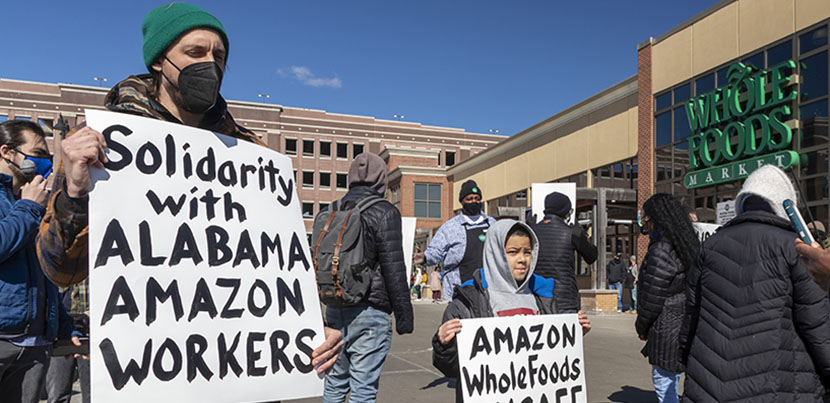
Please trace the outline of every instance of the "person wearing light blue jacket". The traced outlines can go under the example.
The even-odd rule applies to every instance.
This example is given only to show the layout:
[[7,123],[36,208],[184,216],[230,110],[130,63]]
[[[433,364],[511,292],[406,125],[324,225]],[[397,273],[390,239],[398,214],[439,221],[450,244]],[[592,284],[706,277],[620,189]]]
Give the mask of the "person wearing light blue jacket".
[[482,213],[482,191],[474,181],[468,180],[462,186],[459,196],[459,200],[462,205],[462,212],[446,222],[441,226],[425,250],[421,259],[416,259],[428,266],[443,264],[444,274],[442,280],[444,300],[451,303],[455,286],[472,279],[474,271],[482,267],[482,260],[484,244],[489,227],[495,223],[495,219]]
[[45,210],[44,206],[49,196],[43,176],[51,172],[51,162],[42,129],[31,121],[11,120],[0,124],[0,394],[2,402],[38,402],[40,393],[51,354],[51,346],[56,340],[73,338],[75,344],[80,345],[72,320],[58,300],[58,289],[43,274],[35,252],[35,238]]

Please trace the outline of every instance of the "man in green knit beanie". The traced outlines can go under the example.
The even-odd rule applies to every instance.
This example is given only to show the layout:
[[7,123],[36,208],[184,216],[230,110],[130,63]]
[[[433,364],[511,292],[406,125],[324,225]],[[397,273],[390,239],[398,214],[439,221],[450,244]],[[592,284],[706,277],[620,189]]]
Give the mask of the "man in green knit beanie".
[[[154,9],[147,14],[142,23],[143,45],[143,60],[148,73],[128,77],[114,86],[106,96],[105,103],[107,109],[206,129],[265,146],[254,133],[235,123],[219,93],[229,53],[229,39],[221,22],[212,15],[198,7],[188,4],[175,2]],[[56,190],[48,204],[40,229],[37,252],[43,271],[55,284],[65,287],[81,282],[88,274],[88,193],[90,186],[89,166],[100,166],[106,161],[104,136],[88,127],[83,127],[69,134],[61,143],[62,162],[54,186]],[[312,352],[312,363],[319,373],[327,372],[333,365],[343,344],[341,332],[326,327],[326,341]]]

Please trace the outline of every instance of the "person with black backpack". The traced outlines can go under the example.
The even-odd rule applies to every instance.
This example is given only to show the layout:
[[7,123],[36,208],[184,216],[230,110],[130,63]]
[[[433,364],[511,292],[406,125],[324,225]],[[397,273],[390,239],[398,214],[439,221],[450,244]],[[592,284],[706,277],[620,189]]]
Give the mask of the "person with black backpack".
[[342,332],[345,344],[325,382],[323,403],[344,402],[348,393],[350,402],[375,402],[382,368],[387,354],[391,347],[392,323],[390,313],[394,312],[397,332],[402,335],[413,332],[413,315],[402,245],[401,215],[398,209],[383,198],[387,185],[387,168],[385,162],[375,154],[363,153],[355,157],[348,174],[349,190],[345,196],[318,213],[315,219],[312,240],[313,256],[321,299],[326,306],[326,325]]

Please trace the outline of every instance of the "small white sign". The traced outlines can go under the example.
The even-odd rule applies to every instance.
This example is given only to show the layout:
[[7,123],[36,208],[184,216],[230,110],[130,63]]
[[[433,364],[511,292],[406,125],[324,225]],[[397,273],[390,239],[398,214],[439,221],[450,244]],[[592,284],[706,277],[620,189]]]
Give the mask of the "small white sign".
[[533,183],[532,186],[532,205],[531,203],[532,214],[536,215],[537,219],[541,221],[544,216],[545,202],[545,197],[554,192],[558,192],[564,194],[570,199],[572,208],[574,212],[571,214],[569,224],[575,224],[576,198],[576,183]]
[[403,253],[406,269],[406,280],[408,284],[412,271],[412,260],[414,245],[414,241],[416,229],[417,219],[413,217],[402,217],[402,231]]
[[705,241],[716,232],[717,229],[721,227],[721,225],[717,224],[704,223],[694,222],[693,225],[701,243]]
[[311,365],[310,351],[323,342],[324,336],[314,270],[306,238],[290,159],[268,148],[196,128],[120,113],[86,110],[87,125],[103,134],[108,144],[106,169],[91,170],[93,185],[89,200],[90,333],[92,402],[256,402],[321,396],[323,382]]
[[463,331],[457,334],[460,374],[457,387],[461,387],[465,403],[496,403],[587,402],[587,397],[582,329],[578,322],[578,314],[561,314],[469,319],[462,320]]
[[730,200],[732,201],[728,201],[717,203],[716,210],[716,224],[720,225],[724,225],[732,219],[737,215],[735,200]]

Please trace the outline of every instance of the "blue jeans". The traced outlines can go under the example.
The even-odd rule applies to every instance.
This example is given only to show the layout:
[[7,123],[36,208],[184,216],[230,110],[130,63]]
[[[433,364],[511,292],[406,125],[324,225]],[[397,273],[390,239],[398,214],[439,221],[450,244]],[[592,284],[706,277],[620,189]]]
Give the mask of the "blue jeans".
[[331,371],[326,378],[323,399],[323,403],[344,403],[347,394],[350,390],[349,402],[362,403],[374,403],[376,399],[381,371],[386,357],[391,347],[392,331],[392,318],[389,314],[367,305],[341,308],[331,307],[326,308],[327,326],[341,330],[345,344]]
[[617,310],[620,311],[622,310],[622,299],[621,301],[622,293],[622,283],[620,282],[616,282],[614,283],[609,283],[609,289],[618,291],[617,306]]
[[631,309],[635,311],[637,310],[637,291],[638,287],[639,286],[635,285],[634,286],[631,290],[632,307]]
[[675,403],[679,402],[678,393],[678,387],[682,373],[676,373],[668,371],[658,366],[654,365],[652,367],[652,374],[655,390],[660,403]]

